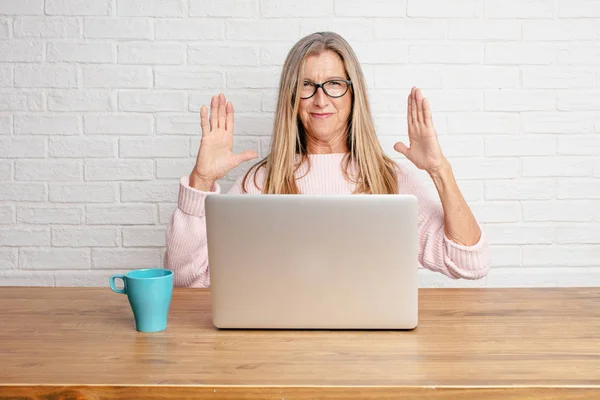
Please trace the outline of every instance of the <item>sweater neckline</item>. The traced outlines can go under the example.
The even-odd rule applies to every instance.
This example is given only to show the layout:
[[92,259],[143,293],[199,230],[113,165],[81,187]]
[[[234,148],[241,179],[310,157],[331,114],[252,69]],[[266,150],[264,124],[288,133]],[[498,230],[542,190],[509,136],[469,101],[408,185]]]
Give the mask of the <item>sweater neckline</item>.
[[342,159],[347,153],[310,153],[306,155],[312,160],[315,159]]

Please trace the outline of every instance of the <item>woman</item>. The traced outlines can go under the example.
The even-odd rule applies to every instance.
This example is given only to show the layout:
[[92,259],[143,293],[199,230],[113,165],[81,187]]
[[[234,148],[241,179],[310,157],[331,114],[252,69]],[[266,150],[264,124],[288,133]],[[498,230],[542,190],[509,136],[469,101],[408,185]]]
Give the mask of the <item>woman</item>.
[[[252,167],[227,193],[339,194],[356,193],[388,194],[399,193],[417,195],[419,207],[419,261],[424,267],[452,278],[479,279],[488,273],[490,261],[488,246],[482,231],[458,188],[450,166],[439,146],[428,102],[417,88],[413,88],[408,98],[408,127],[410,147],[398,141],[394,147],[418,168],[426,171],[433,180],[442,205],[427,198],[426,192],[414,177],[385,155],[378,141],[368,104],[365,80],[359,63],[349,44],[339,35],[329,32],[307,35],[291,49],[283,66],[270,151],[269,155]],[[206,106],[200,108],[202,138],[195,166],[190,176],[181,178],[178,205],[167,228],[167,250],[165,256],[165,267],[175,271],[175,286],[206,287],[210,284],[204,211],[204,198],[210,193],[220,193],[220,188],[216,182],[241,163],[258,157],[254,151],[232,154],[234,115],[233,105],[222,94],[211,99],[210,118]]]

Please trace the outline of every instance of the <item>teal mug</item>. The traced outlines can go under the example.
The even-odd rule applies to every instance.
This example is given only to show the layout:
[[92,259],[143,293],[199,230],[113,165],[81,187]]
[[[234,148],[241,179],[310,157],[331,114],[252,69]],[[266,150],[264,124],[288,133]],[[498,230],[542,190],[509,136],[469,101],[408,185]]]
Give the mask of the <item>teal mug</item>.
[[[158,332],[166,329],[173,288],[173,272],[166,269],[157,268],[151,269],[131,270],[124,275],[118,274],[111,276],[109,281],[110,287],[114,292],[127,295],[130,304],[134,315],[136,330],[140,332]],[[115,279],[121,279],[123,282],[123,289],[116,288]]]

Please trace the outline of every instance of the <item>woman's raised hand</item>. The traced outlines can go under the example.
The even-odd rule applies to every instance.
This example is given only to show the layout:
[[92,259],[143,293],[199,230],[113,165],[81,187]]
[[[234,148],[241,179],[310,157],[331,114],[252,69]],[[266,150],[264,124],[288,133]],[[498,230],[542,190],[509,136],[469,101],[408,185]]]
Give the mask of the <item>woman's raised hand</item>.
[[409,146],[408,148],[403,142],[395,142],[394,149],[402,154],[418,168],[426,171],[430,173],[434,172],[443,166],[446,161],[439,144],[437,134],[433,124],[431,109],[428,100],[422,94],[419,88],[413,87],[408,97],[407,111]]
[[238,154],[233,154],[234,109],[231,102],[227,103],[224,94],[220,94],[211,98],[210,113],[209,118],[207,106],[201,106],[200,115],[202,136],[195,166],[193,171],[190,175],[190,186],[203,191],[211,191],[214,184],[217,180],[222,178],[230,171],[244,162],[258,157],[255,151],[247,150]]

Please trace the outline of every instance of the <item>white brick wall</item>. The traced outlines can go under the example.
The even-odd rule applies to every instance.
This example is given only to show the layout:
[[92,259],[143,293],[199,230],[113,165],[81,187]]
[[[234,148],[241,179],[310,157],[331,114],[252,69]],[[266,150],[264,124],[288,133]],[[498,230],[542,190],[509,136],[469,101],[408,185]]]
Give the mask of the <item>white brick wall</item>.
[[[192,169],[200,139],[199,108],[222,90],[236,106],[236,150],[251,149],[264,156],[267,152],[280,73],[285,56],[294,42],[304,35],[319,30],[336,30],[348,39],[361,60],[369,87],[370,100],[382,145],[393,158],[405,162],[391,147],[396,140],[406,140],[406,97],[411,86],[420,86],[431,103],[442,147],[451,162],[464,195],[486,231],[492,247],[493,268],[488,277],[477,282],[453,281],[425,270],[420,272],[422,286],[600,286],[600,2],[592,0],[311,0],[300,2],[267,0],[0,0],[0,285],[106,285],[108,275],[134,268],[161,266],[166,227],[177,204],[178,178]],[[220,183],[226,191],[250,164],[244,164]]]

